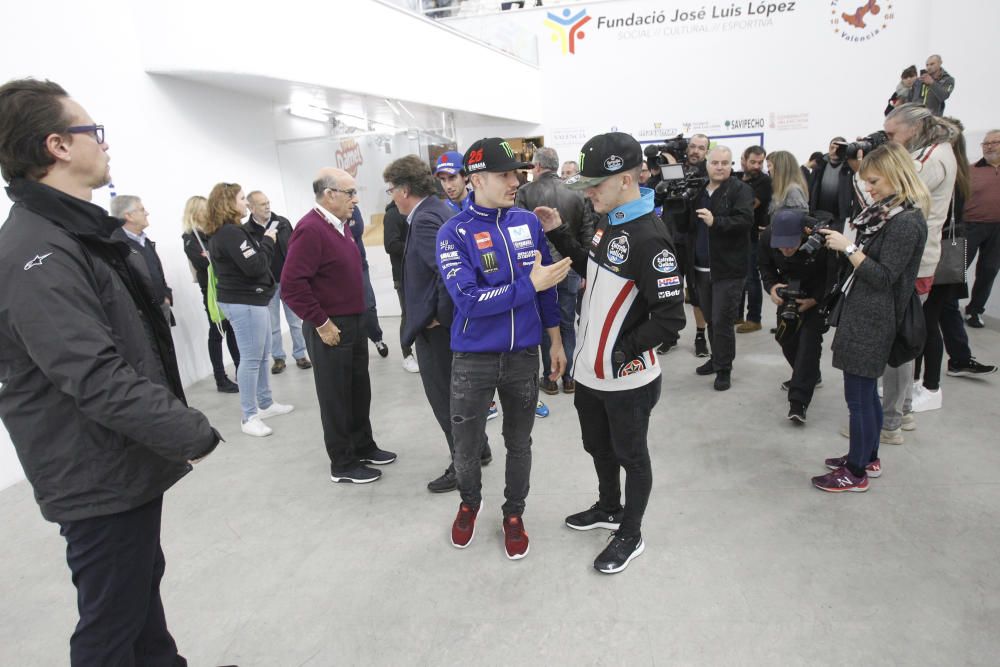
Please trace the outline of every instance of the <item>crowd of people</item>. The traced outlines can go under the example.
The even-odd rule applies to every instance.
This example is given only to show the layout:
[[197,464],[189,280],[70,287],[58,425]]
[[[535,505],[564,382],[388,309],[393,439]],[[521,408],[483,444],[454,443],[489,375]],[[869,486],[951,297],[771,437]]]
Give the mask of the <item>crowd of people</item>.
[[[501,138],[485,138],[429,162],[413,154],[393,161],[382,173],[389,198],[383,233],[402,313],[399,335],[404,369],[417,374],[447,449],[444,473],[426,483],[431,493],[459,492],[449,538],[455,548],[470,548],[483,515],[482,468],[494,458],[485,423],[501,418],[506,482],[499,511],[506,557],[524,559],[531,547],[524,516],[530,484],[533,424],[548,412],[538,392],[572,394],[584,451],[593,459],[597,502],[564,518],[568,529],[614,531],[593,566],[604,575],[621,572],[646,549],[641,526],[652,488],[648,425],[661,391],[662,355],[679,349],[689,303],[695,324],[690,353],[706,360],[694,370],[723,392],[733,384],[738,335],[762,331],[765,294],[775,308],[774,338],[790,369],[787,417],[802,428],[820,373],[824,336],[832,337],[832,366],[843,373],[848,452],[823,461],[829,472],[811,480],[823,492],[865,491],[882,472],[879,445],[901,445],[922,411],[942,408],[941,370],[946,349],[949,376],[986,376],[997,369],[974,358],[964,326],[979,327],[1000,258],[1000,129],[986,133],[981,160],[969,164],[961,122],[941,115],[955,84],[934,55],[919,78],[907,71],[887,110],[882,133],[852,143],[838,136],[801,166],[789,151],[750,146],[740,154],[702,134],[647,151],[630,135],[614,131],[590,138],[572,162],[543,146],[526,162]],[[167,629],[158,588],[164,565],[159,535],[163,493],[218,447],[220,434],[184,397],[171,333],[173,296],[147,228],[150,215],[137,195],[117,195],[109,213],[90,202],[94,191],[110,182],[104,129],[57,83],[24,79],[0,86],[0,168],[14,206],[0,233],[3,296],[0,412],[45,518],[60,524],[82,616],[70,643],[73,663],[183,662]],[[266,194],[224,181],[186,202],[182,222],[185,253],[202,292],[214,378],[219,392],[239,394],[242,433],[259,437],[273,433],[269,420],[295,410],[273,399],[268,376],[286,371],[280,314],[288,323],[295,365],[313,376],[332,482],[374,483],[398,456],[376,444],[371,417],[370,340],[383,358],[388,354],[367,269],[355,178],[344,170],[326,166],[312,180],[315,205],[294,224],[272,211]],[[958,301],[967,296],[965,271],[979,253],[979,262],[964,320]],[[225,374],[223,340],[237,369],[235,383]],[[968,256],[951,251],[964,238]]]

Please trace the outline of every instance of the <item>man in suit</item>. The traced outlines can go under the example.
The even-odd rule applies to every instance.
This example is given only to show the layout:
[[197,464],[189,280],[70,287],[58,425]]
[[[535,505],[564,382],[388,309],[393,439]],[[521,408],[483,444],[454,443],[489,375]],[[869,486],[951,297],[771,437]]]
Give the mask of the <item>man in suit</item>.
[[[452,460],[454,449],[450,414],[451,342],[450,329],[454,316],[454,306],[437,266],[438,246],[436,238],[439,229],[454,213],[449,205],[435,196],[435,178],[427,164],[417,156],[411,155],[396,160],[384,170],[383,177],[396,207],[409,226],[403,253],[402,278],[404,299],[407,316],[402,336],[403,345],[415,344],[420,363],[422,384],[432,410],[445,436],[449,449],[449,465],[442,475],[428,483],[428,489],[437,494],[457,489],[457,480]],[[484,466],[492,460],[488,441],[482,449],[481,461]]]
[[149,214],[139,197],[130,195],[118,195],[111,200],[110,209],[112,216],[122,221],[122,226],[112,234],[112,238],[125,242],[138,254],[142,257],[148,272],[150,290],[154,303],[163,313],[166,320],[173,327],[175,322],[171,312],[172,300],[172,289],[167,285],[161,262],[157,254],[154,242],[146,236],[145,230],[149,225]]

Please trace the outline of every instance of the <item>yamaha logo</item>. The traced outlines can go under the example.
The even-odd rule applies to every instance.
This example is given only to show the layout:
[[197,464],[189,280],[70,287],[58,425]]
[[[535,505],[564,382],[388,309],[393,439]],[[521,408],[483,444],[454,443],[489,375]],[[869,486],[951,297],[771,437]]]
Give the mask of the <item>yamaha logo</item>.
[[621,169],[623,165],[623,160],[620,156],[612,155],[605,160],[604,166],[607,171],[617,171]]

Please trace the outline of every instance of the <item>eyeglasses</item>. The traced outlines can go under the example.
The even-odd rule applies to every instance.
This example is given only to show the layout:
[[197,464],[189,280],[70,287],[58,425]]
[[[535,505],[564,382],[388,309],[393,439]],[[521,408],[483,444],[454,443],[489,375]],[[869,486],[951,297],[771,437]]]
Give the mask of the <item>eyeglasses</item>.
[[77,134],[92,134],[98,144],[103,144],[105,141],[105,133],[103,125],[84,125],[82,126],[71,126],[66,129],[66,133]]
[[399,187],[395,185],[391,187],[386,189],[385,193],[390,196],[394,193],[393,192]]
[[358,190],[354,189],[350,189],[346,190],[334,188],[327,188],[328,190],[341,193],[348,195],[348,197],[352,198],[358,195]]
[[983,141],[981,145],[984,147],[989,147],[1000,146],[1000,141]]

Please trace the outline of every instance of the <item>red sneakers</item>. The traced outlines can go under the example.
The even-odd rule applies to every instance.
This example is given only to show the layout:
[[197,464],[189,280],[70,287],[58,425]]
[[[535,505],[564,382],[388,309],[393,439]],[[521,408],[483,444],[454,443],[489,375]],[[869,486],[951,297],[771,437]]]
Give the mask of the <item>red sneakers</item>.
[[[875,459],[866,466],[866,475],[870,478],[878,478],[882,473],[880,459]],[[830,470],[836,470],[842,467],[846,467],[847,461],[847,455],[841,457],[828,459],[824,461],[825,466]]]
[[504,518],[503,522],[504,544],[507,557],[512,560],[520,559],[527,555],[529,548],[529,540],[524,528],[523,521],[519,515],[512,515]]
[[461,503],[456,517],[452,526],[451,537],[452,544],[457,548],[466,548],[471,542],[475,533],[475,524],[478,514],[482,507],[481,501],[479,508],[474,509],[463,503]]
[[812,477],[812,482],[815,487],[823,491],[836,493],[843,492],[864,492],[868,490],[869,482],[867,475],[860,477],[853,475],[849,469],[845,467],[841,467],[823,476]]

